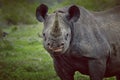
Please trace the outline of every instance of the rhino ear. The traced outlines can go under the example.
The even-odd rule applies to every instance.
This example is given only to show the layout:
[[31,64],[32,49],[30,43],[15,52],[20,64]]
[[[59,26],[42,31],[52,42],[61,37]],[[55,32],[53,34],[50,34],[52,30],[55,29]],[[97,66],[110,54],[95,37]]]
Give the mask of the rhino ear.
[[68,16],[67,17],[69,21],[74,21],[75,22],[79,19],[80,15],[80,12],[79,7],[78,7],[75,5],[71,6],[68,10]]
[[41,22],[43,22],[45,19],[45,15],[46,17],[48,10],[48,8],[45,4],[41,4],[41,5],[37,7],[36,12],[36,18]]

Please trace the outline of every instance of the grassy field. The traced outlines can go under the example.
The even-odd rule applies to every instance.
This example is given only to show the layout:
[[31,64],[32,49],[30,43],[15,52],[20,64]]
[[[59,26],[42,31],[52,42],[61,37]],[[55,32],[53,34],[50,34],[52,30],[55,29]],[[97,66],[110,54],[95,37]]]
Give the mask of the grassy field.
[[[57,76],[54,70],[53,66],[52,59],[49,54],[45,51],[42,45],[42,38],[38,37],[38,32],[40,35],[42,31],[42,24],[36,24],[34,25],[23,25],[11,26],[3,29],[3,31],[8,32],[8,34],[5,38],[1,39],[0,40],[0,80],[60,80]],[[75,80],[88,80],[90,79],[86,76],[82,75],[77,72],[75,76]],[[104,79],[107,80],[115,80],[114,76],[113,78],[109,79]]]

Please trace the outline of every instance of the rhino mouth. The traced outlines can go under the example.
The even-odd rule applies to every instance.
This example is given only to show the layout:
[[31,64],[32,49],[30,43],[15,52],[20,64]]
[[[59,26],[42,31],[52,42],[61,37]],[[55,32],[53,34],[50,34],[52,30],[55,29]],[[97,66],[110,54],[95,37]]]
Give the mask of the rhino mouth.
[[52,50],[55,52],[62,52],[63,49],[59,48],[59,49]]
[[56,53],[64,51],[63,50],[63,46],[62,46],[58,48],[53,48],[49,47],[50,50]]

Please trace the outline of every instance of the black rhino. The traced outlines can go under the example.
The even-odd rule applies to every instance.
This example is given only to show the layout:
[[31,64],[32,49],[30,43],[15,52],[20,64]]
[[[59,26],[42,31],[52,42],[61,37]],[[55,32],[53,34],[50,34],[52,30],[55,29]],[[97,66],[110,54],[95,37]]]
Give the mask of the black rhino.
[[48,12],[48,8],[45,4],[41,4],[36,10],[36,16],[38,20],[44,24],[43,35],[43,40],[44,38],[43,44],[45,48],[50,54],[53,59],[55,69],[57,74],[60,78],[62,80],[74,80],[74,75],[75,71],[79,71],[80,73],[85,74],[90,76],[90,80],[103,80],[103,78],[107,77],[116,76],[116,80],[120,80],[120,7],[116,7],[112,9],[104,11],[98,12],[91,12],[82,7],[81,7],[74,5],[69,6],[61,9],[56,10],[54,13],[50,14],[46,13]]

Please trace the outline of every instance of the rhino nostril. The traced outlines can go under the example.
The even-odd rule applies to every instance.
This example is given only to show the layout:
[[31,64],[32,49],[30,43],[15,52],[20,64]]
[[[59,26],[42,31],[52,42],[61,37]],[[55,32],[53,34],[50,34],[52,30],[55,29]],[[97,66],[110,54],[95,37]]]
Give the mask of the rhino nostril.
[[61,46],[64,46],[64,42],[63,43],[62,41]]
[[50,43],[47,43],[47,46],[50,46]]
[[54,48],[52,48],[50,43],[47,43],[48,48],[52,50]]

